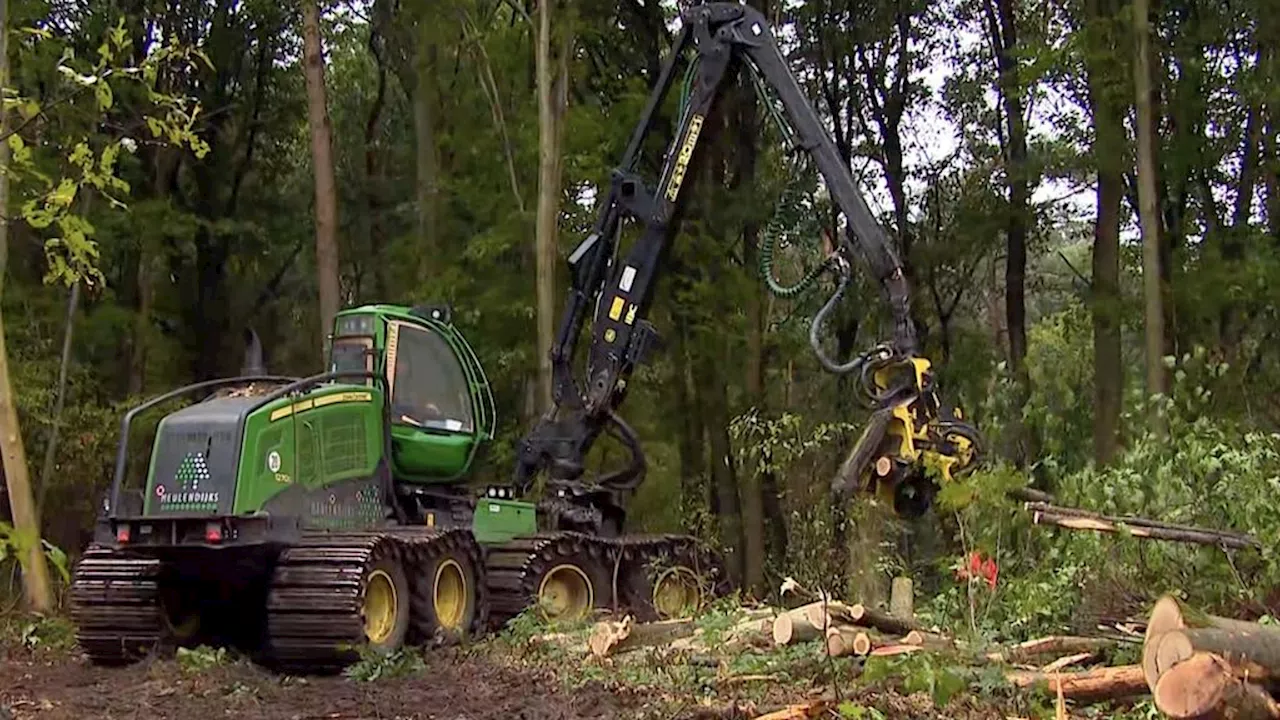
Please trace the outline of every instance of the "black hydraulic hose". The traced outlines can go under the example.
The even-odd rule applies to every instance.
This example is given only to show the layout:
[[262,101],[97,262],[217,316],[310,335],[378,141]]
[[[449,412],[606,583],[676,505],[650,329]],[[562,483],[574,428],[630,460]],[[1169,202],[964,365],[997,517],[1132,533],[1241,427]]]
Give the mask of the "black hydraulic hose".
[[829,371],[838,374],[844,374],[858,370],[865,363],[865,356],[860,355],[845,364],[838,364],[827,356],[822,349],[820,338],[820,329],[826,318],[839,303],[847,289],[849,283],[850,275],[848,267],[837,262],[834,266],[838,277],[838,284],[836,290],[828,300],[814,316],[811,322],[809,336],[809,342],[820,363]]

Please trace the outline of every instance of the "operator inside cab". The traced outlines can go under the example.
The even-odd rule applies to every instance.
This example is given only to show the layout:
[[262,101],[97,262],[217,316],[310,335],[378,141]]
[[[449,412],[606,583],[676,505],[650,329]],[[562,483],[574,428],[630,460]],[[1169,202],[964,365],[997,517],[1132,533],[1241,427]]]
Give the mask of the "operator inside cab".
[[395,364],[391,403],[393,422],[449,431],[467,433],[472,432],[473,422],[467,382],[457,359],[442,339],[430,331],[401,324]]

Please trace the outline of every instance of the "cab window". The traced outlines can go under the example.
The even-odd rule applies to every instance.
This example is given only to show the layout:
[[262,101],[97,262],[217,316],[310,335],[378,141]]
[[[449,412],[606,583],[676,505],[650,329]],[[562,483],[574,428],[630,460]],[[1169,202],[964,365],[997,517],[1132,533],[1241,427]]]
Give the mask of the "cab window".
[[474,427],[468,384],[461,365],[446,342],[434,332],[397,322],[398,335],[392,387],[392,422],[457,432],[472,432]]

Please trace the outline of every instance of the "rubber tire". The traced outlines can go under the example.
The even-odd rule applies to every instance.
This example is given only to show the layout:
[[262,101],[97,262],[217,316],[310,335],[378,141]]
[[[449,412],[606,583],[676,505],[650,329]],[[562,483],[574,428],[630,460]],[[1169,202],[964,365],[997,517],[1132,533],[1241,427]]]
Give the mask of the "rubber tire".
[[[564,556],[557,556],[547,562],[546,567],[547,572],[564,565],[573,565],[583,571],[592,587],[592,610],[613,607],[612,566],[606,568],[602,560],[597,558],[587,549]],[[536,610],[538,600],[537,593],[547,573],[539,573],[532,581],[533,594],[528,598],[528,605]],[[619,576],[619,589],[621,590],[624,577]]]
[[360,596],[362,603],[367,591],[369,578],[376,570],[383,570],[390,578],[397,597],[396,617],[393,629],[386,641],[381,644],[372,643],[366,636],[364,641],[367,648],[376,653],[389,655],[403,646],[410,626],[412,598],[410,584],[399,561],[389,556],[383,556],[368,567],[362,579]]
[[[476,628],[478,617],[478,594],[481,590],[480,585],[483,581],[465,547],[451,549],[432,559],[421,571],[414,584],[413,604],[415,641],[446,645],[456,643],[473,632]],[[441,628],[434,603],[436,576],[439,567],[448,560],[455,561],[461,569],[467,585],[466,600],[461,633]]]

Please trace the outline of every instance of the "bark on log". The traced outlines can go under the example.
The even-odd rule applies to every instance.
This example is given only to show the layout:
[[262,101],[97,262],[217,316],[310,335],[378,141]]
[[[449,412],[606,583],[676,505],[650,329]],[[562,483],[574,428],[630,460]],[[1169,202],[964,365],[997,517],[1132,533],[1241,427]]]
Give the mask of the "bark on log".
[[921,646],[897,644],[874,647],[867,655],[874,657],[899,655],[922,651],[926,649]]
[[857,624],[874,628],[883,632],[901,636],[913,630],[923,630],[924,628],[915,620],[902,618],[859,604],[848,607],[850,621]]
[[1260,687],[1237,676],[1229,663],[1220,657],[1209,653],[1198,653],[1165,672],[1159,679],[1154,697],[1158,710],[1176,720],[1206,720],[1229,717],[1238,720],[1256,720],[1280,718],[1280,708],[1267,692]]
[[1026,689],[1042,689],[1054,695],[1061,689],[1063,697],[1081,703],[1097,702],[1148,694],[1142,669],[1139,665],[1126,665],[1069,673],[1053,673],[1049,674],[1033,671],[1012,671],[1005,674],[1008,681],[1018,687]]
[[772,635],[775,645],[783,645],[815,639],[821,636],[821,629],[810,623],[807,616],[808,605],[784,613],[775,618],[772,625]]
[[1236,538],[1256,546],[1260,544],[1252,535],[1236,531],[1202,527],[1184,524],[1172,523],[1130,515],[1110,516],[1093,511],[1050,504],[1046,502],[1025,502],[1024,509],[1030,512],[1043,512],[1051,515],[1097,519],[1135,526],[1152,527],[1173,530],[1183,530],[1195,533],[1206,533]]
[[1258,625],[1256,629],[1246,630],[1215,628],[1191,628],[1164,633],[1156,654],[1157,678],[1175,666],[1200,653],[1208,653],[1216,655],[1232,666],[1246,673],[1250,679],[1256,681],[1269,680],[1280,676],[1280,629]]
[[1199,629],[1212,628],[1243,633],[1255,633],[1263,629],[1270,633],[1280,633],[1266,628],[1256,623],[1207,614],[1180,603],[1174,596],[1165,594],[1155,603],[1147,621],[1142,658],[1142,666],[1150,692],[1154,693],[1161,673],[1180,660],[1185,660],[1190,654],[1182,640],[1173,638],[1174,645],[1164,649],[1165,642],[1170,639],[1170,633],[1187,629]]
[[1046,510],[1035,510],[1033,518],[1034,524],[1046,524],[1076,530],[1090,530],[1113,533],[1128,532],[1133,537],[1220,546],[1237,549],[1260,548],[1261,544],[1256,538],[1239,536],[1233,533],[1183,526],[1172,526],[1149,519],[1145,525],[1129,523],[1117,518],[1102,516],[1093,517],[1053,512]]
[[681,619],[635,624],[629,616],[620,621],[609,621],[597,623],[588,642],[592,654],[598,657],[603,657],[616,652],[623,652],[639,648],[665,644],[677,639],[690,636],[694,633],[695,627],[691,619]]
[[1073,636],[1049,636],[1020,643],[1000,652],[991,653],[986,656],[988,660],[1013,664],[1024,662],[1045,655],[1063,655],[1076,653],[1095,652],[1115,646],[1114,641],[1108,639]]

